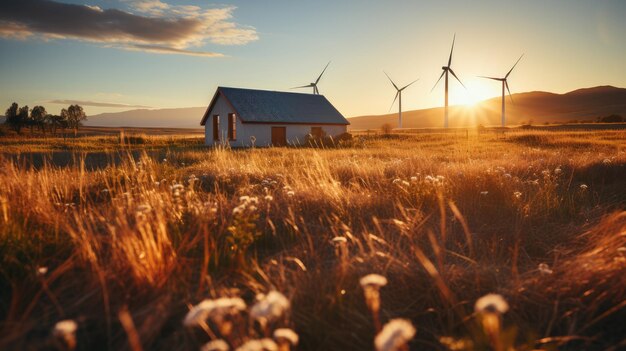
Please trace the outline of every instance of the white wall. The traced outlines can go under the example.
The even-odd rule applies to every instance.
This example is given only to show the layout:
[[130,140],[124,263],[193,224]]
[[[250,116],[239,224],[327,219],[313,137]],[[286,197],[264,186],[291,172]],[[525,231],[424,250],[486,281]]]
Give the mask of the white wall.
[[[256,139],[254,145],[258,147],[271,146],[271,127],[286,127],[286,136],[288,144],[299,144],[303,143],[307,135],[311,133],[311,129],[312,125],[300,124],[243,124],[239,118],[236,119],[236,141],[228,141],[228,114],[234,112],[221,94],[217,100],[213,108],[210,112],[205,124],[205,141],[206,145],[230,144],[231,147],[248,147],[252,146],[251,138],[253,135]],[[337,136],[347,131],[347,125],[314,125],[321,127],[326,134],[332,136]],[[220,114],[220,123],[219,127],[220,135],[220,141],[216,142],[213,141],[213,115]]]

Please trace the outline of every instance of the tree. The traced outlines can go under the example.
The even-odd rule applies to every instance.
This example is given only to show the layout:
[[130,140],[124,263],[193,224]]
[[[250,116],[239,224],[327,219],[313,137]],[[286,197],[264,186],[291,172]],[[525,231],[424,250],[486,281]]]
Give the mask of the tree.
[[[87,116],[80,105],[71,105],[67,110],[63,109],[60,116],[66,117],[66,119],[70,128],[74,129],[74,135],[77,135],[78,128],[82,125],[82,121],[87,120]],[[65,110],[65,116],[62,115]]]
[[598,118],[598,121],[601,123],[619,123],[624,122],[624,118],[622,118],[622,116],[615,114],[614,114],[607,116]]
[[44,106],[36,106],[32,109],[31,114],[31,121],[32,125],[35,125],[41,130],[45,133],[45,126],[47,113]]
[[18,115],[19,108],[17,103],[13,102],[11,106],[6,110],[5,114],[6,118],[5,123],[7,124],[19,134],[23,124],[19,119],[19,113]]
[[29,122],[29,108],[27,105],[20,108],[19,107],[17,119],[20,124],[20,128],[28,124]]

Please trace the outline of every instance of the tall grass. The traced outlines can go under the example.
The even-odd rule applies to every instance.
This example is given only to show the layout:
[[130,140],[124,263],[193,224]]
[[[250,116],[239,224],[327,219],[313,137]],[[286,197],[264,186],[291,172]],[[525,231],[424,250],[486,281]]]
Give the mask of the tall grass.
[[[206,340],[182,325],[189,308],[204,300],[236,295],[251,305],[257,294],[278,290],[291,300],[291,313],[272,327],[293,329],[300,335],[300,349],[372,349],[379,325],[396,318],[408,318],[418,330],[408,346],[417,349],[486,349],[493,346],[493,335],[483,333],[473,303],[486,293],[499,293],[509,302],[510,309],[503,317],[499,344],[519,348],[603,349],[623,345],[626,292],[626,212],[626,134],[622,131],[584,132],[525,132],[499,136],[490,134],[359,136],[346,148],[205,149],[183,138],[160,139],[142,135],[142,145],[120,145],[116,137],[80,137],[72,147],[74,161],[62,167],[49,162],[35,168],[7,153],[0,164],[0,349],[22,350],[54,347],[52,330],[57,321],[75,320],[77,349],[138,349],[177,350],[198,349]],[[389,283],[380,289],[377,321],[373,320],[358,280],[370,272],[385,276]],[[94,143],[105,146],[122,161],[92,163],[80,153],[95,151]],[[229,344],[234,347],[250,339],[267,337],[268,332],[256,324]],[[63,141],[42,138],[36,148],[50,150]],[[6,144],[9,153],[28,151],[32,145]],[[137,147],[150,147],[158,153],[137,152]]]

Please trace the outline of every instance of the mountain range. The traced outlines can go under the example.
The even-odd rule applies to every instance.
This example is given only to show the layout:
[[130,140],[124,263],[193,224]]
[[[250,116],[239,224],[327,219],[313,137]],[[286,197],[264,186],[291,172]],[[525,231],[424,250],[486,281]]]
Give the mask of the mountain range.
[[[595,121],[597,117],[615,114],[626,116],[626,89],[609,86],[599,86],[575,90],[564,94],[560,94],[538,91],[512,94],[512,100],[507,96],[506,110],[507,124],[512,125],[526,123],[563,123],[573,121]],[[85,124],[89,126],[124,127],[157,127],[200,128],[200,120],[207,107],[188,107],[190,108],[150,109],[139,109],[113,113],[106,113],[90,116]],[[487,126],[500,124],[501,108],[501,98],[497,97],[483,101],[471,106],[450,106],[449,117],[451,127],[463,127],[481,125]],[[421,128],[440,127],[443,123],[443,107],[403,111],[403,128]],[[349,118],[351,130],[366,129],[379,129],[385,122],[395,126],[397,122],[397,112],[388,114],[361,116]]]

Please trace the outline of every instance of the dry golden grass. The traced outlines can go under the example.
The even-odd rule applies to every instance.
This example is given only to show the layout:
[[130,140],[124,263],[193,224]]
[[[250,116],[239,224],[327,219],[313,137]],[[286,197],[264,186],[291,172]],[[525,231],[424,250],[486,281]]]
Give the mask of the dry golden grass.
[[[52,349],[51,330],[59,320],[76,320],[76,349],[197,350],[216,330],[208,325],[208,333],[183,327],[182,321],[191,306],[208,297],[239,296],[251,305],[256,294],[278,289],[290,299],[291,311],[270,327],[290,327],[300,335],[300,349],[372,349],[377,327],[358,280],[371,272],[385,276],[389,283],[380,289],[380,322],[398,318],[409,319],[418,331],[409,343],[411,349],[488,348],[545,349],[618,349],[625,345],[626,268],[626,131],[613,131],[509,132],[506,136],[482,133],[357,136],[351,144],[336,148],[280,148],[241,150],[207,149],[197,138],[142,136],[143,142],[120,146],[118,137],[92,136],[65,141],[51,138],[2,140],[0,175],[0,350]],[[501,294],[509,304],[496,344],[474,311],[475,300],[491,292]],[[267,336],[270,326],[247,324],[226,340],[236,348],[248,338]],[[54,162],[53,153],[64,150],[62,162]]]

